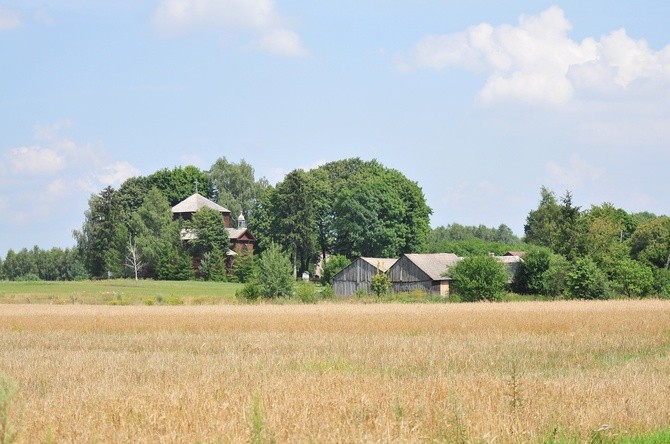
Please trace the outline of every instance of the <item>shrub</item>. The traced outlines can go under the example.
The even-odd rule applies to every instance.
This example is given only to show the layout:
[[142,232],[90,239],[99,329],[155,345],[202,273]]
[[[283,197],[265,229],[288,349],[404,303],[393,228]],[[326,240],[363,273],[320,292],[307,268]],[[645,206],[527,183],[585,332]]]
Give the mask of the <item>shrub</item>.
[[321,297],[324,299],[334,299],[335,295],[335,294],[334,290],[330,284],[326,284],[323,288],[321,292]]
[[502,296],[505,290],[507,283],[507,274],[502,264],[492,256],[475,256],[465,258],[450,268],[448,274],[453,279],[455,292],[466,302],[483,301],[492,301],[499,300]]
[[670,297],[670,270],[663,268],[659,269],[654,269],[654,291],[658,296],[666,298]]
[[391,282],[388,276],[384,273],[378,270],[377,271],[376,275],[372,277],[370,285],[371,290],[378,296],[382,295],[387,294],[391,286]]
[[652,269],[641,263],[631,259],[623,259],[614,263],[611,274],[611,280],[613,288],[620,293],[629,297],[634,296],[646,296],[653,290],[654,284],[654,277]]
[[260,285],[256,281],[252,279],[244,285],[244,287],[236,292],[236,297],[241,298],[248,301],[254,301],[260,298],[262,294],[262,289]]
[[567,275],[567,297],[575,299],[608,299],[608,288],[606,276],[590,258],[580,258],[575,261]]
[[314,284],[304,283],[300,283],[296,285],[296,295],[299,300],[304,303],[316,303],[318,299],[316,293]]
[[350,264],[350,260],[342,255],[335,255],[328,258],[323,267],[321,279],[321,283],[325,285],[328,284],[332,284],[333,280],[333,277],[343,269]]

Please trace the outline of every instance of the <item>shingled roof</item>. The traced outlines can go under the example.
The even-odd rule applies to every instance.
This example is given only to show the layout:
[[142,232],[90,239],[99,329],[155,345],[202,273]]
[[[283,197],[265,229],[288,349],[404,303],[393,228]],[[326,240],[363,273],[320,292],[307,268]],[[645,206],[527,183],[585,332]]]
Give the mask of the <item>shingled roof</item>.
[[447,269],[447,268],[457,263],[461,258],[455,254],[451,253],[435,253],[431,254],[405,254],[404,256],[413,263],[433,280],[442,280],[447,279],[442,275]]
[[229,210],[204,197],[197,192],[186,199],[182,201],[173,207],[172,208],[172,213],[194,213],[203,208],[207,207],[222,213],[230,213]]

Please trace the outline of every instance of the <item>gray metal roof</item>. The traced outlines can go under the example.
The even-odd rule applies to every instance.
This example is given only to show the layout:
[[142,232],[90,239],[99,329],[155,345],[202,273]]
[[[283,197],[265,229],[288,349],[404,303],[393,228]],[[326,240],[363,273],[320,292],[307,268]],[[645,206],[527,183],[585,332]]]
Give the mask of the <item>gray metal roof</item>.
[[364,257],[360,257],[360,259],[365,261],[381,271],[385,273],[398,259],[394,258],[382,258]]
[[172,207],[172,213],[194,213],[202,208],[207,207],[222,213],[229,213],[231,212],[227,209],[204,197],[198,193],[196,193]]
[[433,280],[444,280],[448,278],[441,275],[449,268],[463,258],[461,258],[455,254],[451,253],[433,253],[431,254],[405,254],[404,256],[413,263]]

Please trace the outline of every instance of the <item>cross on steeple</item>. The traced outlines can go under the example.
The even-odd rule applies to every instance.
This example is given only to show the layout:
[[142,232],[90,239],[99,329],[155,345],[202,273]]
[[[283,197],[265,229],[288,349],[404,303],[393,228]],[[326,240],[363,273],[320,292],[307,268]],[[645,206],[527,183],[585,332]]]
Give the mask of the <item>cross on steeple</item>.
[[196,177],[195,182],[195,192],[197,195],[198,191],[198,181]]

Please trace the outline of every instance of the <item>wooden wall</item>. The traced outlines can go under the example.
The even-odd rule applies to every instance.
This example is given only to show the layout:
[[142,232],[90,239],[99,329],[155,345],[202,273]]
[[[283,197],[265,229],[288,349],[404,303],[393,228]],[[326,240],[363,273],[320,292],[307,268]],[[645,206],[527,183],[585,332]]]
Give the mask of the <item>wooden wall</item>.
[[334,277],[333,284],[334,293],[339,296],[350,296],[354,294],[358,291],[362,291],[369,292],[371,279],[377,272],[377,268],[360,258],[355,260]]

